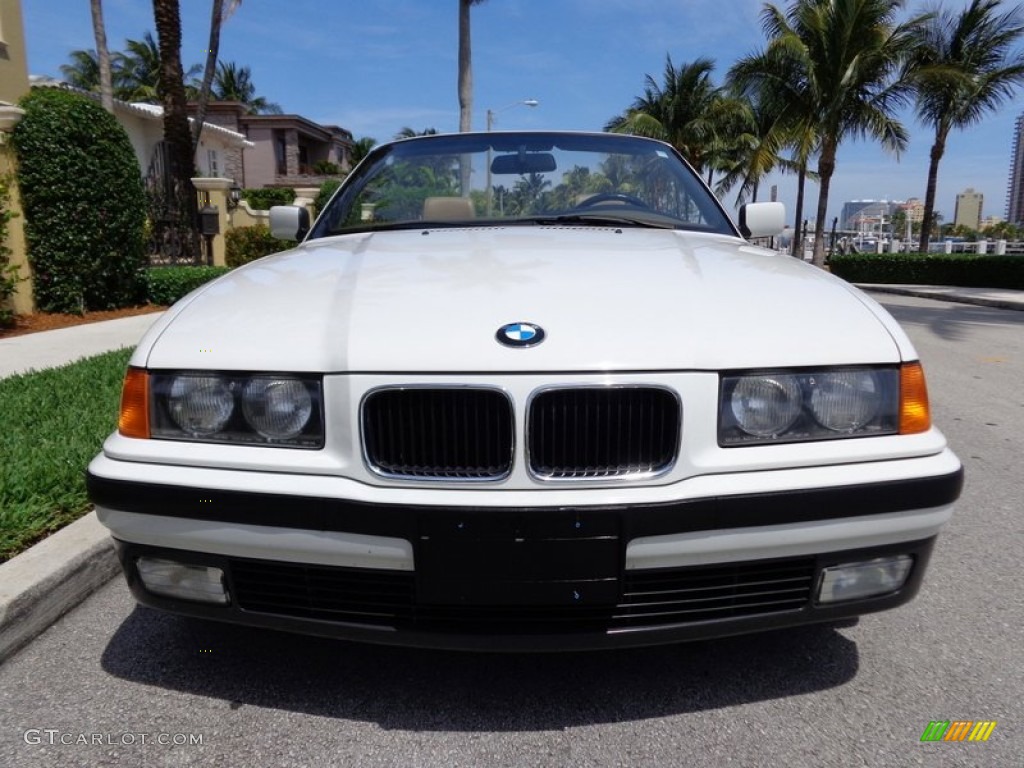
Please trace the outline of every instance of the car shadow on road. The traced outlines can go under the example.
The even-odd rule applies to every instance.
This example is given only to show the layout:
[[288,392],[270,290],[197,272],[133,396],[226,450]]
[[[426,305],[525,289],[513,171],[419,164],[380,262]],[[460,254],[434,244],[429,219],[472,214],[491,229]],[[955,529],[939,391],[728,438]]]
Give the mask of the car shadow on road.
[[227,701],[233,710],[251,706],[374,723],[385,729],[459,732],[536,731],[655,718],[810,693],[843,685],[855,676],[860,663],[856,644],[834,628],[819,626],[647,649],[565,654],[474,654],[373,646],[183,618],[137,606],[121,625],[103,652],[102,667],[110,674],[129,681]]
[[939,337],[948,341],[963,341],[969,339],[974,328],[985,326],[1024,326],[1024,312],[1011,310],[954,303],[937,303],[921,306],[900,303],[901,299],[894,299],[876,294],[875,296],[901,325],[910,324],[928,328]]

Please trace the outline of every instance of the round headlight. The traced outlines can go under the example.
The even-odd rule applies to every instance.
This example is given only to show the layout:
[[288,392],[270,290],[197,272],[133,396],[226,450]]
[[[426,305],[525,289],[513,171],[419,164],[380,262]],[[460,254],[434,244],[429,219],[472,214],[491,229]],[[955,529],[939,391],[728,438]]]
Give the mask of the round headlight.
[[312,400],[305,384],[299,380],[287,378],[256,378],[249,381],[243,390],[242,401],[243,414],[250,425],[263,436],[269,439],[290,439],[300,434],[308,422],[312,413]]
[[801,389],[795,377],[786,375],[761,377],[746,376],[739,379],[731,396],[731,410],[740,429],[754,437],[771,437],[781,434],[793,424],[801,414]]
[[810,407],[815,419],[824,427],[835,432],[852,432],[862,428],[873,420],[879,411],[881,399],[878,383],[872,371],[846,371],[823,374],[814,378],[811,382]]
[[174,378],[169,391],[167,405],[170,416],[183,431],[194,436],[207,436],[222,430],[230,418],[234,408],[234,398],[226,382],[218,376],[202,375],[181,375]]

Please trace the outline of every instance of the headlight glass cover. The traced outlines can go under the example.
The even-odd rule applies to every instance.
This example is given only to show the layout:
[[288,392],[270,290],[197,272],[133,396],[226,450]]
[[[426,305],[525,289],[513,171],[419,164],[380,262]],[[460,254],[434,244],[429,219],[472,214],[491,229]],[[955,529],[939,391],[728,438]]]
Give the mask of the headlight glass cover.
[[201,372],[153,372],[151,379],[151,406],[152,434],[153,438],[282,447],[321,448],[324,443],[322,404],[322,380],[317,376],[257,373],[253,374]]
[[897,434],[899,421],[899,373],[897,368],[869,368],[865,367],[803,371],[758,372],[725,375],[721,378],[719,416],[719,443],[723,447]]

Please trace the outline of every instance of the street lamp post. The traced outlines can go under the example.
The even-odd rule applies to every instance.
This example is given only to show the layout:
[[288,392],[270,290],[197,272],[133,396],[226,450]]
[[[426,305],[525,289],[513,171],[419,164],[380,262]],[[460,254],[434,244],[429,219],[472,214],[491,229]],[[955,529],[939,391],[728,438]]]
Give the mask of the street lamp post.
[[[538,106],[539,101],[535,99],[522,99],[495,110],[491,109],[487,109],[486,114],[486,128],[487,132],[491,132],[495,121],[495,115],[499,113],[517,106],[523,105],[531,108]],[[488,146],[487,161],[486,200],[487,213],[489,217],[492,213],[493,201],[491,162],[491,150]]]
[[495,115],[508,109],[521,105],[531,107],[538,107],[539,101],[535,99],[525,99],[519,100],[495,110],[488,109],[486,113],[487,123],[487,132],[492,131],[495,118]]

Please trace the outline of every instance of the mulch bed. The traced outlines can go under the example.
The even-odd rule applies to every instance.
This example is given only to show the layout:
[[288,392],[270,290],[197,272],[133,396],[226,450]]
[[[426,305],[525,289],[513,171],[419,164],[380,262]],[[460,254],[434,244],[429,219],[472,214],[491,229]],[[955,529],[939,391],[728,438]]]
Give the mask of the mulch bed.
[[6,338],[43,331],[52,330],[108,320],[163,311],[167,307],[154,305],[143,306],[113,310],[88,312],[83,315],[39,313],[15,316],[15,324],[13,328],[6,328],[0,327],[0,338]]

